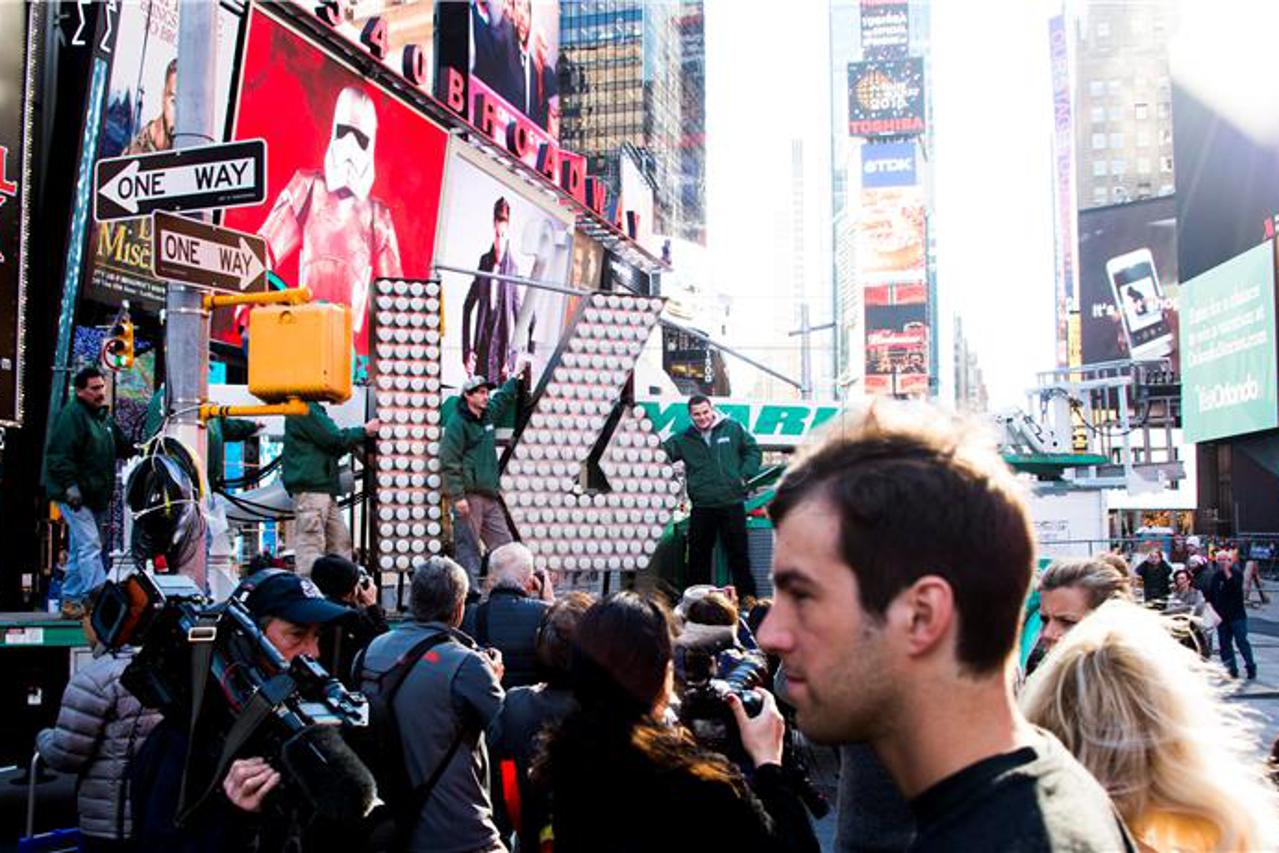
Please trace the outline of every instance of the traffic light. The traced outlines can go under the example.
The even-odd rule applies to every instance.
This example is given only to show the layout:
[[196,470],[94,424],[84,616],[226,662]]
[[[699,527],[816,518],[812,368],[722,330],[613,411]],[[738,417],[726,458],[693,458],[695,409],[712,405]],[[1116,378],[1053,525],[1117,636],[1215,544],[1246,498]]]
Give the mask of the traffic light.
[[134,325],[129,319],[123,319],[116,322],[111,328],[109,337],[104,346],[104,361],[111,370],[130,369],[134,361]]

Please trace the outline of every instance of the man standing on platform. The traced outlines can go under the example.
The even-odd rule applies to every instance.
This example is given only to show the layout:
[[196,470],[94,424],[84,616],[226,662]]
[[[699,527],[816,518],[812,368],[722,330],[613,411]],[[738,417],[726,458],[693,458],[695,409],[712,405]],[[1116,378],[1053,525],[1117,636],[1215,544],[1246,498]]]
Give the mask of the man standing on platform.
[[352,555],[351,534],[342,518],[336,499],[340,492],[339,461],[344,455],[362,445],[366,437],[375,437],[381,424],[374,418],[360,427],[339,429],[321,404],[311,402],[306,415],[286,417],[283,452],[283,485],[294,500],[296,572],[309,577],[313,562],[324,554],[334,554],[350,559]]
[[663,446],[671,460],[685,462],[688,493],[692,506],[689,522],[688,585],[709,583],[711,579],[711,559],[717,538],[723,544],[738,597],[755,596],[756,588],[749,564],[744,503],[747,482],[759,473],[762,455],[753,436],[741,425],[719,413],[704,395],[694,395],[687,401],[692,425],[685,430],[668,438]]
[[57,415],[50,433],[45,459],[44,484],[48,499],[56,502],[68,528],[68,559],[61,597],[61,611],[64,618],[77,619],[83,617],[83,601],[89,592],[106,580],[102,554],[104,534],[108,521],[107,511],[114,491],[116,459],[133,455],[132,445],[108,412],[106,382],[100,369],[90,366],[82,369],[74,377],[75,398],[66,404]]

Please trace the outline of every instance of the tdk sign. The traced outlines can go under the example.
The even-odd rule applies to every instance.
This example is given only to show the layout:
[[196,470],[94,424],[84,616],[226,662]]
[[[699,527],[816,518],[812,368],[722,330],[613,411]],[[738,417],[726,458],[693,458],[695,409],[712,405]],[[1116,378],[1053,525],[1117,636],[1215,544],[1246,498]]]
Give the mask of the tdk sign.
[[916,182],[916,147],[914,143],[893,142],[895,143],[865,143],[861,147],[862,183],[863,188],[877,188],[915,186]]

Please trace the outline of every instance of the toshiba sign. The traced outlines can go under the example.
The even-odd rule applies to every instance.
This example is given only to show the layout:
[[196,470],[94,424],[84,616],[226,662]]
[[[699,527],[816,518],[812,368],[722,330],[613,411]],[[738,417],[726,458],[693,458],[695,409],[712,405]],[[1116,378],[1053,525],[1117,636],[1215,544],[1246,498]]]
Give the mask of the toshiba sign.
[[919,135],[925,131],[924,73],[922,58],[911,58],[902,60],[857,62],[848,65],[849,103],[849,135],[869,138]]

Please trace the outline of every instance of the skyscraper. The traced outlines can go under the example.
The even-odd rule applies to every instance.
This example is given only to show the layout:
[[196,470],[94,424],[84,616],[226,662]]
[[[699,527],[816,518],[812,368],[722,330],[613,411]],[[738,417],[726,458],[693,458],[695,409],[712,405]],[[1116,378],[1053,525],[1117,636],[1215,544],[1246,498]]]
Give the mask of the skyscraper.
[[639,152],[644,172],[653,185],[655,200],[655,231],[705,243],[704,162],[704,30],[701,0],[658,2],[651,0],[564,0],[560,8],[561,43],[559,73],[562,110],[561,144],[587,157],[588,171],[606,178],[615,197],[620,185],[620,148],[628,142]]

